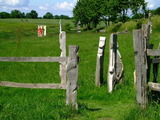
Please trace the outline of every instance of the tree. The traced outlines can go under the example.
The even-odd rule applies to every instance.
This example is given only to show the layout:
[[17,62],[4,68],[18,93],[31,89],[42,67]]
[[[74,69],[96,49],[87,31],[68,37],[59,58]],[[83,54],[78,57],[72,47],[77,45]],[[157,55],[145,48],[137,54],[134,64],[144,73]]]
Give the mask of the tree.
[[146,4],[145,0],[130,0],[130,8],[132,11],[133,16],[137,16],[135,17],[136,19],[138,16],[140,17],[142,16],[140,16],[139,15],[139,14],[143,15],[143,17],[147,16],[148,13],[146,9],[147,3]]
[[158,7],[158,8],[154,10],[154,15],[160,15],[160,7]]
[[60,19],[59,15],[55,15],[54,17],[53,15],[53,18],[58,19]]
[[59,18],[62,19],[69,19],[69,16],[65,15],[60,15]]
[[102,7],[101,7],[103,4],[104,0],[79,0],[73,10],[73,15],[75,20],[75,24],[79,23],[78,22],[78,21],[82,21],[81,22],[82,25],[86,25],[89,30],[93,24],[93,27],[96,27],[100,20],[100,16],[102,16]]
[[6,12],[0,12],[0,18],[9,18],[10,16],[10,14]]
[[42,17],[45,19],[52,19],[53,18],[53,14],[49,12],[48,12]]
[[119,18],[120,16],[119,21],[125,23],[126,22],[128,17],[127,16],[128,9],[130,8],[130,3],[129,5],[130,1],[131,0],[119,0],[117,1],[118,5],[117,3],[118,7],[118,9],[120,13],[120,14]]
[[26,14],[26,18],[38,19],[36,18],[38,18],[38,14],[35,10],[31,10],[31,12],[27,13]]
[[16,10],[12,10],[10,16],[12,18],[22,18],[22,13],[18,10],[14,9]]

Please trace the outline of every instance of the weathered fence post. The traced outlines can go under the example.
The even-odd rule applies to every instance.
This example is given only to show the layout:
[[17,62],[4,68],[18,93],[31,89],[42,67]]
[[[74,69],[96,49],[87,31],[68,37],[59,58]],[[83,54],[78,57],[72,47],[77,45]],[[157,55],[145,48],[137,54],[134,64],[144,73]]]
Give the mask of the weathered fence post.
[[111,93],[114,88],[116,84],[117,83],[121,81],[123,76],[123,64],[122,62],[120,53],[118,49],[117,36],[117,34],[111,34],[110,39],[110,45],[109,50],[110,48],[109,62],[108,77],[108,92]]
[[67,105],[71,105],[73,109],[78,110],[77,97],[77,88],[78,84],[77,86],[78,76],[78,55],[77,57],[79,48],[78,46],[69,46],[69,55],[67,65],[67,79],[66,94],[66,103]]
[[77,33],[80,34],[81,32],[81,22],[79,20],[77,28]]
[[146,108],[148,102],[147,89],[147,64],[146,47],[146,42],[147,42],[143,34],[143,31],[141,30],[134,30],[133,33],[134,46],[135,60],[136,74],[135,72],[136,76],[136,84],[137,92],[136,99],[137,97],[137,102],[143,109]]
[[151,35],[152,31],[152,19],[151,21],[152,14],[150,13],[149,12],[148,17],[149,21],[148,19],[148,25],[150,25],[150,30],[149,31]]
[[[62,31],[60,31],[59,38],[60,45],[61,53],[60,57],[66,57],[66,32]],[[64,61],[65,62],[60,62],[60,70],[61,84],[65,85],[66,83],[66,62]]]
[[96,72],[96,76],[95,74],[96,78],[95,81],[95,85],[99,87],[103,81],[103,67],[104,57],[105,45],[106,41],[106,37],[100,37],[98,50],[97,59]]

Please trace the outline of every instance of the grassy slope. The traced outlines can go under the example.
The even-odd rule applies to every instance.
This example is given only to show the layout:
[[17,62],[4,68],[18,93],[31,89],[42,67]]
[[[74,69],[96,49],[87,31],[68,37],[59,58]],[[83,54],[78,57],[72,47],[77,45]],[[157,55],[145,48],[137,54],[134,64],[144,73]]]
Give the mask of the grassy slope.
[[[137,107],[135,99],[135,89],[133,83],[134,59],[133,47],[132,34],[126,34],[118,35],[119,48],[121,53],[125,71],[124,74],[124,80],[123,84],[118,85],[116,90],[111,94],[107,94],[107,85],[108,59],[109,33],[96,33],[84,32],[81,34],[67,34],[67,45],[79,45],[80,47],[79,55],[82,61],[79,64],[79,86],[78,95],[79,111],[75,113],[65,106],[65,90],[38,90],[30,89],[12,88],[0,87],[0,119],[7,120],[42,120],[58,120],[66,119],[71,120],[75,119],[86,120],[149,120],[153,119],[156,120],[160,117],[160,106],[156,104],[152,105],[153,104],[149,105],[149,109],[145,111],[142,111]],[[17,24],[20,23],[16,20],[5,20],[5,22],[0,19],[1,26],[0,27],[0,32],[6,33],[0,39],[0,55],[3,56],[59,56],[60,52],[59,48],[58,35],[58,24],[57,26],[58,21],[53,22],[52,26],[52,20],[47,20],[48,29],[49,33],[47,37],[38,38],[36,31],[38,24],[45,24],[43,20],[29,20],[29,23],[25,23]],[[43,83],[50,82],[59,82],[58,67],[58,63],[8,63],[0,62],[0,80],[6,80],[20,82],[30,82],[34,83],[39,82]],[[107,41],[105,54],[104,75],[104,85],[100,88],[96,88],[94,85],[95,74],[96,60],[96,55],[97,53],[99,36],[103,36],[107,37]],[[28,32],[29,33],[21,32],[22,36],[20,48],[19,49],[17,43],[18,39],[16,32],[17,28],[13,30],[9,29],[18,25]],[[154,33],[151,37],[152,41],[150,42],[157,44],[160,40],[160,33]],[[12,37],[8,35],[14,35]]]

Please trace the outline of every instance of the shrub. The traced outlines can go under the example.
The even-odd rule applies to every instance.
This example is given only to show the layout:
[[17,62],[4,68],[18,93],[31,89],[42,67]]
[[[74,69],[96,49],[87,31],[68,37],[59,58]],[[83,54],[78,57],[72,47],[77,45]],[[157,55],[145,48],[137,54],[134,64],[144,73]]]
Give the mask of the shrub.
[[70,31],[71,29],[72,28],[70,23],[65,23],[64,28],[65,31]]

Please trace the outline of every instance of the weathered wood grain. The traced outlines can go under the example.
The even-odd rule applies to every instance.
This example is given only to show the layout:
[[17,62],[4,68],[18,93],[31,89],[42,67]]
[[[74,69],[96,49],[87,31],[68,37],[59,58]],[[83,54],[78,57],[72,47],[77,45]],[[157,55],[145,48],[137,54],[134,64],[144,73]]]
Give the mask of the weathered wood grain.
[[101,37],[100,36],[98,49],[97,58],[96,70],[95,77],[95,86],[100,87],[101,83],[102,85],[103,79],[103,71],[104,57],[105,45],[106,41],[106,37]]
[[160,56],[160,49],[152,50],[154,49],[147,49],[147,55],[150,56]]
[[110,37],[110,44],[109,47],[110,51],[109,55],[110,53],[109,58],[109,62],[108,77],[108,92],[111,93],[113,89],[113,82],[114,78],[115,66],[116,60],[114,59],[116,59],[115,55],[116,57],[117,47],[117,34],[111,34]]
[[137,99],[137,103],[141,105],[142,108],[146,108],[148,102],[147,89],[147,61],[144,59],[146,59],[145,50],[146,46],[144,45],[146,45],[146,41],[145,40],[147,39],[144,39],[142,30],[134,30],[133,32],[134,48],[135,58],[136,74],[135,72],[136,76],[136,83],[137,93],[136,97]]
[[0,81],[0,86],[11,87],[26,88],[41,89],[66,89],[66,87],[65,86],[60,84],[46,83],[20,83],[12,82],[4,81]]
[[0,61],[5,62],[64,62],[68,59],[65,57],[0,57]]
[[160,63],[160,58],[155,58],[151,59],[151,62],[154,63]]
[[[60,31],[59,39],[60,45],[61,53],[60,57],[66,57],[66,32],[64,31]],[[61,79],[61,84],[66,85],[66,63],[67,65],[66,61],[62,61],[61,63],[60,61],[60,74],[59,72]]]
[[160,84],[158,83],[149,82],[148,85],[151,90],[155,91],[159,91],[160,93]]
[[74,108],[72,109],[78,110],[77,97],[78,79],[78,53],[79,47],[77,46],[69,46],[69,55],[67,65],[67,79],[66,94],[66,104],[68,105],[70,105]]
[[109,47],[110,51],[109,62],[108,77],[108,92],[111,93],[116,86],[116,84],[120,82],[122,80],[123,72],[123,64],[121,59],[121,55],[118,49],[117,34],[111,34],[110,39],[110,49]]

